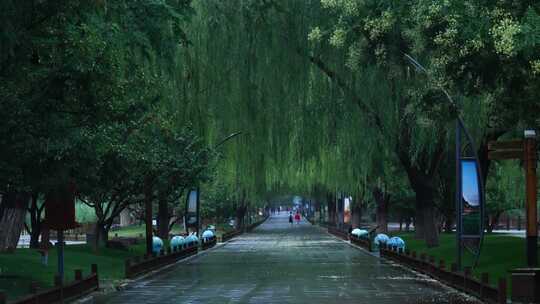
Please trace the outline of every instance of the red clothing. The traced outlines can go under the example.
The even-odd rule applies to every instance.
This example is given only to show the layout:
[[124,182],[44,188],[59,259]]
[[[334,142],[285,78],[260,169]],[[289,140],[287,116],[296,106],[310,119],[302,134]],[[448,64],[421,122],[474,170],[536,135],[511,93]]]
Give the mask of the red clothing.
[[300,221],[300,214],[296,213],[298,214],[295,214],[295,219],[296,221]]

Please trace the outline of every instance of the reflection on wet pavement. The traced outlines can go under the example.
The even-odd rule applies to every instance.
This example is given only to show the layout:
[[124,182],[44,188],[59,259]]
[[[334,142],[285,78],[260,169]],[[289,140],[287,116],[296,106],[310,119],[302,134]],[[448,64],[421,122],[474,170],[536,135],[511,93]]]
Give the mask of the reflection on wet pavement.
[[370,255],[361,250],[354,248],[306,222],[296,225],[290,225],[284,213],[272,217],[253,232],[239,236],[225,245],[174,266],[151,278],[134,283],[129,288],[98,299],[96,303],[286,303],[466,303],[472,301],[426,277],[417,275],[403,268]]

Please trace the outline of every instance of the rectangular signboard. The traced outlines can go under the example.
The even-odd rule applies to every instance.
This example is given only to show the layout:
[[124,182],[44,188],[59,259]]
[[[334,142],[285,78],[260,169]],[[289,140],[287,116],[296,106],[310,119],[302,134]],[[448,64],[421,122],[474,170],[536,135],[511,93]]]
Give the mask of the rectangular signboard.
[[351,222],[351,199],[350,197],[346,197],[344,200],[344,223],[346,224],[350,224]]
[[[462,201],[461,214],[462,230],[461,241],[462,245],[470,251],[475,254],[479,251],[481,242],[480,241],[482,233],[481,202],[481,194],[479,170],[475,160],[467,159],[461,159],[461,191]],[[469,237],[465,239],[463,235],[468,235]],[[470,236],[477,236],[474,238],[470,238]]]
[[198,227],[199,217],[199,194],[197,190],[193,189],[189,191],[187,198],[186,204],[185,223],[186,227]]

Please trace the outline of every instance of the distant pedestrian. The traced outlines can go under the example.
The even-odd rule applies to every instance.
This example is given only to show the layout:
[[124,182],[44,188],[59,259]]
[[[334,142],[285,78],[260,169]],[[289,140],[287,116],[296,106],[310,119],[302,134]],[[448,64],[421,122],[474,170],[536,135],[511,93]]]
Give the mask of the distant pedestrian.
[[293,216],[291,211],[289,214],[289,222],[292,226],[293,222]]
[[300,213],[298,212],[296,213],[294,218],[295,218],[297,224],[299,224],[301,219]]

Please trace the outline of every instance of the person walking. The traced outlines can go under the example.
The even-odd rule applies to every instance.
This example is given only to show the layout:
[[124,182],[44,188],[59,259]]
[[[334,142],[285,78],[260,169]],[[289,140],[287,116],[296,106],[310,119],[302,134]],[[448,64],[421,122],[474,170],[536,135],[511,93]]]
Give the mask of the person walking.
[[289,222],[292,226],[293,224],[293,216],[291,211],[289,214]]
[[297,211],[294,218],[295,218],[296,223],[299,224],[301,219],[300,213]]

